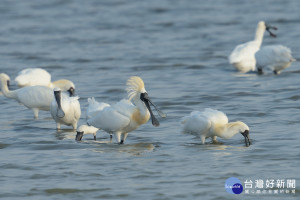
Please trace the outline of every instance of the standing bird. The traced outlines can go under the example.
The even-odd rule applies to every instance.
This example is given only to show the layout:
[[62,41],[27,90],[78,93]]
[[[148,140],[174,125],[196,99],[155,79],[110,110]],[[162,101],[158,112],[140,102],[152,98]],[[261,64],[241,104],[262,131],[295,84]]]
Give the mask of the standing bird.
[[77,130],[77,134],[75,140],[77,141],[81,141],[83,136],[83,135],[88,134],[93,134],[95,142],[96,140],[96,134],[99,129],[93,126],[83,125],[81,125]]
[[255,37],[253,41],[250,41],[246,43],[241,44],[235,47],[235,48],[232,52],[229,57],[229,62],[239,71],[243,73],[256,70],[256,65],[255,54],[260,48],[263,40],[264,32],[268,31],[272,37],[276,37],[276,35],[271,32],[270,29],[278,30],[276,29],[278,28],[267,25],[264,21],[260,21],[257,26]]
[[[86,113],[86,120],[87,120],[95,116],[98,112],[102,110],[106,107],[108,107],[111,105],[102,102],[98,102],[92,97],[93,98],[88,98],[88,107]],[[75,139],[78,141],[81,141],[84,134],[93,134],[94,136],[94,140],[96,140],[96,132],[100,129],[93,126],[83,125],[77,129],[77,134]],[[110,134],[110,138],[112,139],[112,134]]]
[[280,45],[270,45],[268,46],[264,46],[258,51],[257,51],[255,55],[257,68],[259,73],[263,73],[263,72],[266,68],[271,69],[274,73],[275,74],[280,74],[281,71],[286,68],[290,66],[292,62],[296,61],[296,59],[292,57],[292,53],[290,49],[284,46]]
[[162,118],[167,116],[162,112],[153,104],[148,95],[145,89],[143,80],[140,77],[134,76],[128,79],[126,89],[128,94],[129,100],[124,99],[112,106],[103,106],[103,109],[99,110],[94,116],[87,120],[87,124],[103,130],[111,134],[114,134],[116,139],[117,143],[122,144],[124,143],[129,132],[133,131],[141,125],[146,123],[151,117],[153,126],[160,126],[158,121],[153,114],[151,109],[150,104],[154,106],[158,113]]
[[45,70],[41,68],[28,68],[19,72],[17,77],[15,78],[16,84],[17,82],[18,87],[22,87],[39,85],[46,86],[52,89],[56,87],[60,88],[63,91],[67,91],[72,95],[70,96],[74,96],[75,88],[75,86],[73,82],[65,79],[61,79],[53,82],[51,82],[51,75]]
[[62,123],[68,126],[72,126],[74,130],[75,129],[77,128],[77,124],[79,120],[81,113],[80,105],[79,100],[78,102],[79,97],[70,97],[66,95],[62,94],[60,88],[55,88],[54,91],[54,95],[55,99],[51,102],[51,106],[50,110],[52,118],[54,119],[57,125],[57,129],[59,130]]
[[207,108],[202,112],[196,111],[192,112],[189,116],[184,117],[181,123],[183,124],[183,131],[189,133],[198,135],[201,139],[202,144],[205,144],[205,138],[211,137],[213,141],[216,141],[216,137],[220,137],[223,138],[228,139],[240,132],[244,136],[246,145],[247,146],[251,144],[249,136],[249,127],[244,123],[240,121],[232,122],[228,123],[228,119],[226,115],[222,112],[214,109]]
[[52,89],[49,88],[44,86],[33,86],[21,88],[13,91],[8,90],[8,75],[2,73],[0,74],[1,86],[1,90],[3,94],[5,97],[14,99],[25,106],[26,107],[33,110],[35,118],[39,118],[38,117],[39,110],[49,111],[50,109],[50,105],[53,99],[53,93]]

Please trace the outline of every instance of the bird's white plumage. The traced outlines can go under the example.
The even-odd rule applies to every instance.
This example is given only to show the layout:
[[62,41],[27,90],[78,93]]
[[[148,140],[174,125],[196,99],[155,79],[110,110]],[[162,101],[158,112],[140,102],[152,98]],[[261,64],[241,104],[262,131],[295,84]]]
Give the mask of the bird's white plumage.
[[[147,92],[144,87],[144,83],[140,77],[135,76],[130,78],[127,82],[127,88],[126,88],[130,100],[126,100],[124,99],[115,104],[111,106],[107,104],[101,103],[96,103],[99,105],[96,112],[92,112],[88,111],[87,114],[88,118],[87,123],[98,128],[103,130],[111,134],[114,133],[116,137],[116,142],[120,143],[124,142],[126,138],[128,133],[136,129],[142,124],[146,123],[150,119],[150,114],[144,103],[140,98],[141,93]],[[121,135],[124,136],[121,141]],[[93,105],[96,105],[95,101]]]
[[16,90],[12,91],[9,90],[6,83],[7,81],[7,75],[3,74],[0,74],[1,84],[1,88],[2,92],[6,97],[14,99],[28,108],[33,110],[35,118],[37,118],[39,110],[43,110],[48,111],[50,110],[50,105],[52,101],[54,96],[53,95],[52,89],[49,88],[44,86],[33,86],[21,88]]
[[49,111],[50,105],[53,99],[53,96],[52,91],[50,88],[43,86],[32,86],[28,87],[22,88],[15,90],[17,96],[16,100],[21,103],[25,106],[29,108],[37,108],[41,110]]
[[98,112],[102,110],[106,107],[110,106],[109,104],[101,102],[96,101],[94,97],[90,98],[88,98],[88,107],[86,111],[86,119],[89,119],[95,116]]
[[16,82],[19,87],[33,86],[36,85],[49,86],[49,85],[51,81],[51,76],[46,70],[39,68],[28,68],[19,72],[17,77],[15,79]]
[[245,73],[251,71],[255,71],[256,69],[256,65],[255,54],[260,48],[263,39],[263,35],[266,29],[266,27],[265,22],[261,21],[260,21],[257,26],[255,37],[256,38],[252,41],[247,42],[239,45],[235,47],[235,48],[232,52],[229,57],[229,63],[233,65],[238,71]]
[[255,71],[256,60],[255,59],[255,53],[259,50],[259,46],[255,42],[251,41],[237,46],[233,51],[229,58],[229,62],[239,71],[245,73],[251,71]]
[[59,112],[60,112],[57,100],[54,98],[51,103],[51,107],[50,110],[52,118],[54,119],[57,125],[57,129],[60,129],[60,125],[63,124],[68,126],[72,126],[74,130],[75,129],[77,128],[77,124],[80,118],[81,112],[80,105],[79,100],[78,102],[79,97],[70,97],[66,95],[61,95],[61,107],[64,114],[64,117],[60,116]]
[[85,134],[94,134],[92,135],[96,136],[96,134],[99,129],[95,127],[86,125],[82,125],[78,127],[77,132],[83,132]]
[[[8,81],[10,81],[10,78],[7,74],[3,73],[2,72],[2,76]],[[0,96],[4,95],[3,94],[1,90],[0,92]]]
[[58,80],[53,82],[51,82],[51,77],[50,73],[45,70],[41,68],[26,68],[18,73],[18,75],[15,79],[15,81],[19,87],[33,86],[38,85],[46,86],[50,88],[54,88],[57,87],[61,89],[62,91],[66,91],[70,89],[71,88],[75,89],[75,86],[73,82],[69,80],[63,79]]
[[[97,114],[93,117],[88,120],[88,124],[99,128],[109,133],[113,133],[121,131],[121,132],[125,131],[126,127],[129,126],[130,120],[130,118],[135,108],[135,107],[132,103],[127,100],[124,99],[114,105],[110,106],[104,106],[102,110],[99,110]],[[127,131],[133,131],[129,129],[128,129]]]
[[228,123],[228,119],[226,115],[224,113],[214,109],[206,108],[203,112],[198,111],[194,111],[188,116],[184,117],[182,121],[183,125],[183,129],[187,132],[193,133],[206,132],[215,124],[219,124],[224,125]]
[[255,55],[257,68],[261,69],[262,71],[266,69],[270,69],[276,73],[280,73],[280,71],[290,66],[292,62],[296,61],[295,60],[292,55],[292,53],[290,49],[284,46],[280,45],[270,45],[266,46],[263,46]]
[[189,116],[184,117],[181,122],[183,126],[183,131],[187,133],[195,134],[201,137],[202,144],[204,144],[207,137],[212,137],[215,141],[217,136],[223,138],[230,138],[234,135],[243,132],[250,129],[247,125],[240,121],[228,123],[228,119],[226,115],[222,112],[214,109],[206,108],[203,112],[197,111],[192,112]]

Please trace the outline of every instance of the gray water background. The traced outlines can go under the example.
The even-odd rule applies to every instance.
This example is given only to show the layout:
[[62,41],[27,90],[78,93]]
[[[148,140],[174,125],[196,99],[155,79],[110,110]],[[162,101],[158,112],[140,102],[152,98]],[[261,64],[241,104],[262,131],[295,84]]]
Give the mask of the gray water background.
[[[33,119],[33,113],[13,100],[0,96],[0,199],[255,199],[299,199],[300,133],[300,73],[299,62],[295,62],[278,76],[269,73],[262,76],[236,73],[226,58],[236,45],[253,39],[257,22],[263,20],[279,28],[275,39],[265,35],[263,44],[282,44],[292,49],[294,57],[300,61],[300,0],[262,0],[244,1],[232,0],[148,1],[130,0],[126,1],[34,0],[29,1],[3,0],[0,4],[0,71],[9,74],[13,79],[20,70],[30,67],[42,67],[52,73],[52,81],[64,78],[74,81],[80,99],[82,114],[79,124],[85,124],[85,111],[89,97],[112,104],[126,97],[125,86],[126,80],[133,75],[142,76],[151,99],[169,116],[165,119],[160,119],[161,127],[153,127],[149,122],[129,134],[125,146],[109,142],[109,135],[101,131],[97,135],[98,141],[94,143],[92,135],[84,136],[82,143],[74,142],[75,132],[64,126],[62,131],[57,132],[49,112],[41,111],[38,121]],[[219,145],[213,144],[201,145],[199,138],[181,132],[180,119],[195,110],[202,110],[209,107],[226,112],[230,121],[240,120],[248,124],[253,144],[247,148],[241,135],[237,135],[230,139],[219,139],[223,144]],[[238,177],[242,182],[248,179],[296,179],[296,194],[236,195],[228,194],[223,187],[228,177]]]

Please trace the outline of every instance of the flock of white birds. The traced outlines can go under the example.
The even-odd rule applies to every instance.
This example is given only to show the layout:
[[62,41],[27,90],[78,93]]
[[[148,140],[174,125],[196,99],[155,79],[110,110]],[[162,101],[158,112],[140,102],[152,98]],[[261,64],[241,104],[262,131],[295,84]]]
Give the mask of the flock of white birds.
[[[93,98],[88,98],[88,107],[86,111],[86,124],[76,128],[81,115],[81,110],[78,96],[75,96],[75,86],[72,81],[64,79],[51,82],[51,76],[46,70],[39,68],[29,68],[21,71],[14,80],[20,88],[13,91],[9,90],[10,82],[10,77],[4,73],[0,73],[1,88],[2,94],[8,98],[14,99],[26,107],[33,110],[34,117],[38,119],[39,110],[50,111],[52,117],[56,124],[56,128],[60,129],[62,124],[72,127],[77,130],[76,140],[81,141],[84,134],[93,134],[95,141],[97,131],[102,130],[110,134],[110,139],[114,135],[117,143],[123,144],[127,137],[128,133],[136,129],[141,125],[146,123],[151,118],[153,126],[159,126],[159,122],[154,115],[151,107],[152,105],[162,119],[167,116],[151,101],[145,88],[143,80],[137,76],[133,76],[128,79],[126,90],[128,94],[128,99],[123,99],[115,104],[111,105],[102,102],[98,102]],[[272,37],[277,37],[270,31],[278,29],[262,21],[258,23],[254,40],[237,46],[233,51],[229,57],[229,62],[239,71],[245,73],[251,71],[256,71],[260,73],[267,69],[271,69],[275,74],[279,74],[282,70],[288,67],[295,60],[291,54],[291,50],[281,45],[273,45],[260,48],[262,43],[264,32],[268,31]],[[249,127],[244,123],[240,121],[230,122],[227,117],[223,112],[216,110],[207,108],[203,111],[194,111],[189,116],[183,117],[181,122],[184,132],[194,134],[200,137],[202,144],[205,144],[205,139],[211,137],[213,142],[217,142],[216,138],[219,137],[227,139],[239,133],[244,136],[246,147],[251,144],[249,136]]]

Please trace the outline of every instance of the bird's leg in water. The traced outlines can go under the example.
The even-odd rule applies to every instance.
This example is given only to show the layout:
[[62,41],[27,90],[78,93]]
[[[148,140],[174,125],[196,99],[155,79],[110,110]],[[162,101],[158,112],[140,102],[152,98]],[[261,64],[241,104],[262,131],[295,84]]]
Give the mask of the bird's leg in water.
[[121,144],[121,132],[118,132],[114,133],[116,141],[118,144]]
[[119,144],[123,144],[126,139],[128,135],[128,133],[126,133],[122,134],[122,136],[121,143]]
[[263,74],[263,72],[262,68],[257,68],[258,75],[259,74]]

